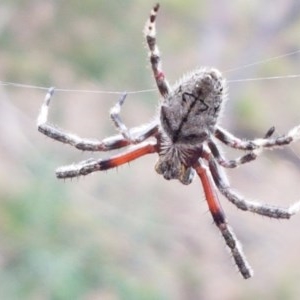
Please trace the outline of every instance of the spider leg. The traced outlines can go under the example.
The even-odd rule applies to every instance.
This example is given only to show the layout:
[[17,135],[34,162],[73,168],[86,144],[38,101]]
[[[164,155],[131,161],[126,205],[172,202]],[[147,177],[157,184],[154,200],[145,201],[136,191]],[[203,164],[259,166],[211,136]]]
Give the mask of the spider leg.
[[147,130],[146,132],[142,132],[142,126],[137,128],[141,128],[138,133],[140,133],[138,135],[134,134],[136,130],[129,130],[126,126],[121,119],[120,114],[121,108],[125,101],[127,95],[125,92],[119,99],[115,105],[111,108],[110,112],[110,116],[114,124],[124,138],[130,142],[130,144],[136,144],[141,142],[158,132],[158,127],[157,122],[147,125]]
[[[242,164],[250,162],[256,159],[258,156],[262,151],[262,149],[260,148],[250,151],[244,155],[237,158],[233,160],[226,160],[221,153],[218,148],[214,141],[210,139],[207,144],[213,155],[217,161],[220,165],[226,168],[234,168],[239,166]],[[271,127],[266,133],[264,137],[264,139],[270,138],[273,134],[275,130],[275,127]]]
[[155,24],[158,10],[159,10],[159,4],[156,4],[153,8],[151,12],[150,16],[145,26],[144,32],[148,46],[150,51],[149,56],[152,69],[157,86],[161,95],[165,98],[167,97],[170,91],[169,83],[168,83],[162,70],[160,54],[158,47],[156,43],[156,28]]
[[[38,129],[40,132],[53,139],[72,146],[80,150],[87,151],[107,151],[127,146],[133,142],[131,140],[126,138],[121,134],[106,138],[100,141],[95,139],[86,139],[65,131],[48,123],[48,118],[49,106],[54,92],[54,88],[50,88],[47,93],[38,116],[37,123]],[[141,142],[153,135],[158,131],[157,123],[153,123],[143,126],[134,128],[129,130],[130,135],[132,136],[134,141]]]
[[56,170],[56,174],[57,178],[67,178],[78,177],[82,175],[86,175],[96,171],[102,171],[117,167],[124,164],[134,160],[144,155],[152,153],[157,152],[156,142],[145,143],[137,146],[123,153],[118,154],[110,158],[104,159],[99,159],[97,160],[93,159],[89,159],[76,164],[61,167]]
[[209,172],[206,166],[199,160],[193,167],[198,175],[202,183],[206,199],[207,202],[214,221],[221,233],[224,239],[232,254],[234,260],[240,272],[245,279],[249,278],[254,274],[246,259],[243,252],[241,245],[230,226],[228,224],[224,213],[215,190],[215,186],[213,182]]
[[226,160],[220,152],[216,144],[211,140],[210,139],[207,143],[210,150],[218,163],[222,166],[226,168],[234,168],[239,166],[242,164],[250,162],[256,159],[258,155],[259,155],[261,151],[259,150],[254,150],[249,152],[244,155],[232,160]]
[[111,108],[110,112],[110,116],[117,129],[118,129],[124,138],[130,141],[132,140],[132,139],[126,126],[122,121],[120,115],[121,107],[123,104],[126,98],[127,94],[125,92],[119,99],[115,105]]
[[219,191],[232,203],[238,208],[245,211],[249,211],[260,215],[267,216],[271,218],[284,219],[288,219],[295,214],[300,210],[300,202],[295,203],[286,208],[273,205],[266,204],[262,204],[256,201],[251,201],[247,200],[242,196],[235,192],[230,186],[227,178],[224,173],[219,167],[215,159],[211,154],[206,152],[204,156],[208,161],[210,170],[214,181]]
[[287,134],[274,138],[270,136],[275,132],[273,127],[268,131],[264,138],[259,138],[252,140],[241,140],[222,128],[217,126],[215,133],[215,137],[228,146],[236,149],[245,150],[249,150],[249,151],[257,149],[271,149],[275,147],[281,147],[289,144],[295,141],[300,139],[300,124],[290,130]]

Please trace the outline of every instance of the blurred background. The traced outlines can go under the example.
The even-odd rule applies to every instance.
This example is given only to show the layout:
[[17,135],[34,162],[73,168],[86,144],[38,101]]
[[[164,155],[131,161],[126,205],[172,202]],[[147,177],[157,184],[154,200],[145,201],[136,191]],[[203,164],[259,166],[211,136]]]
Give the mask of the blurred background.
[[[243,245],[247,257],[255,272],[255,277],[246,281],[241,278],[208,211],[200,182],[196,179],[190,186],[184,186],[176,181],[166,181],[153,170],[157,155],[148,156],[114,170],[66,181],[57,180],[54,172],[57,167],[93,157],[108,157],[112,153],[84,153],[49,139],[36,131],[36,118],[45,94],[43,90],[0,85],[0,299],[102,299],[106,300],[125,299],[300,299],[300,257],[300,214],[288,221],[273,220],[237,210],[224,198],[220,197],[229,221]],[[147,89],[155,87],[149,65],[142,31],[154,2],[140,0],[84,1],[2,0],[0,6],[0,80],[50,87],[69,89],[127,91]],[[228,80],[248,78],[299,74],[300,55],[292,55],[266,62],[270,58],[300,49],[300,2],[296,0],[235,0],[231,1],[211,0],[162,0],[157,23],[158,44],[162,53],[164,70],[170,82],[174,83],[185,73],[200,66],[213,66],[220,69]],[[299,79],[287,79],[229,83],[229,98],[222,120],[222,125],[239,137],[249,138],[260,137],[272,126],[276,126],[276,136],[281,134],[300,123]],[[233,188],[250,199],[286,206],[300,198],[300,143],[296,143],[286,149],[264,153],[257,161],[227,172]],[[115,133],[107,112],[117,99],[117,95],[70,92],[57,92],[52,103],[50,117],[52,122],[83,137],[103,138]],[[122,111],[123,120],[129,127],[148,122],[156,112],[159,96],[157,92],[129,95]],[[223,146],[227,158],[233,158],[241,154]],[[258,61],[266,61],[247,68],[239,67]]]

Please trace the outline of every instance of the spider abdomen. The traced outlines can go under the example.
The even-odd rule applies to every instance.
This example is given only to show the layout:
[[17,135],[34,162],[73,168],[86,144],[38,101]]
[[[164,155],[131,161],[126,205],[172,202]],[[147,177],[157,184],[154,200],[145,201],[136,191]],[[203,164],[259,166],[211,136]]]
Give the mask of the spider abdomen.
[[160,112],[160,116],[162,127],[173,143],[195,144],[199,144],[206,140],[208,136],[214,132],[214,128],[218,118],[224,96],[224,81],[219,71],[212,69],[199,69],[183,78],[176,84],[167,98],[162,103]]

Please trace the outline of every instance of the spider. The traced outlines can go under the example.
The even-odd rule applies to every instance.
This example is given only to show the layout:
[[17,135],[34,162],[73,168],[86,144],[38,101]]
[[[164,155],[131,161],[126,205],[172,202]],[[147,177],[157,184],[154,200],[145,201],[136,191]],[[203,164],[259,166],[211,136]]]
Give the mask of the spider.
[[[69,178],[114,168],[134,160],[147,154],[158,153],[158,160],[155,166],[156,172],[168,180],[175,179],[186,185],[191,183],[196,174],[199,178],[203,187],[206,200],[214,222],[220,231],[242,276],[246,279],[252,276],[253,272],[245,257],[241,246],[226,218],[218,198],[217,190],[239,209],[272,218],[281,219],[288,219],[300,210],[300,201],[286,208],[248,200],[232,189],[222,168],[234,168],[254,160],[264,150],[287,145],[300,138],[300,125],[293,128],[286,134],[278,137],[273,137],[274,127],[270,128],[263,137],[251,140],[243,140],[233,135],[218,125],[218,120],[227,97],[227,88],[225,80],[216,68],[201,68],[194,71],[185,76],[174,85],[170,86],[162,70],[160,53],[156,41],[156,32],[155,25],[159,4],[155,4],[145,26],[144,32],[149,51],[149,58],[158,90],[162,98],[160,102],[159,115],[153,122],[141,126],[128,129],[120,117],[120,111],[126,97],[124,93],[110,111],[110,116],[119,134],[100,140],[82,138],[78,136],[67,132],[48,123],[48,110],[55,88],[50,88],[46,95],[37,120],[37,125],[40,132],[53,139],[85,151],[108,151],[129,146],[127,150],[107,159],[90,159],[71,165],[60,167],[56,170],[56,177],[61,178]],[[244,151],[244,155],[232,160],[227,160],[220,152],[216,140],[232,148]]]

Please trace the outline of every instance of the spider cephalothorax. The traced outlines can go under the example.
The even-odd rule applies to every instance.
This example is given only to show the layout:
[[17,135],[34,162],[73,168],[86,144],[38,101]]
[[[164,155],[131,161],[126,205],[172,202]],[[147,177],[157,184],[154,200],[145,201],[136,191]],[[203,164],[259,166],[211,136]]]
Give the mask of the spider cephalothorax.
[[[61,167],[56,170],[57,178],[70,178],[116,167],[129,162],[147,154],[158,153],[159,158],[154,169],[166,179],[177,179],[184,184],[190,184],[196,172],[201,180],[208,206],[214,220],[231,252],[236,265],[244,278],[252,277],[252,271],[245,258],[241,247],[226,219],[218,198],[216,189],[239,209],[248,211],[261,215],[279,219],[287,219],[299,211],[300,206],[299,202],[285,208],[248,200],[232,190],[226,177],[220,168],[233,168],[253,160],[264,150],[287,145],[300,138],[300,126],[293,127],[287,134],[277,137],[273,137],[274,127],[270,128],[262,139],[244,140],[237,138],[218,125],[218,118],[226,96],[226,87],[225,82],[218,70],[211,68],[201,68],[183,77],[174,87],[170,87],[161,68],[160,55],[156,42],[155,23],[159,5],[155,5],[145,26],[145,35],[149,50],[149,57],[157,87],[162,97],[160,104],[159,116],[154,122],[138,127],[128,129],[121,120],[119,113],[126,96],[122,95],[119,100],[112,108],[110,114],[113,121],[120,134],[102,140],[84,139],[47,123],[49,106],[54,89],[49,89],[37,120],[38,130],[49,137],[64,143],[69,144],[81,150],[92,151],[108,151],[130,146],[128,150],[106,159],[91,159],[74,164]],[[247,152],[243,155],[233,160],[228,160],[222,156],[216,143],[216,138],[227,146]]]

